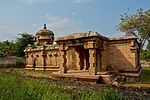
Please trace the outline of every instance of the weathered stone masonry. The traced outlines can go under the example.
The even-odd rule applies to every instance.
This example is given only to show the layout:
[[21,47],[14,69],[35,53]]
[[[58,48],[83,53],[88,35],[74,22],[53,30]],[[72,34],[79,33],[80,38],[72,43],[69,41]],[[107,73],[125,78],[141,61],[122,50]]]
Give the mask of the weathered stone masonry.
[[[45,70],[49,70],[53,71],[55,75],[65,76],[80,77],[94,77],[97,75],[102,75],[103,72],[109,73],[110,76],[110,72],[117,71],[122,75],[126,77],[133,77],[138,78],[140,75],[139,51],[139,47],[138,42],[136,37],[132,36],[127,36],[120,38],[111,38],[111,39],[103,36],[96,32],[75,33],[67,36],[61,37],[54,39],[54,33],[51,31],[47,29],[46,24],[43,29],[37,32],[35,37],[36,43],[35,41],[36,48],[31,48],[30,44],[26,50],[25,49],[26,57],[26,63],[27,61],[26,69]],[[55,40],[56,44],[52,44]]]

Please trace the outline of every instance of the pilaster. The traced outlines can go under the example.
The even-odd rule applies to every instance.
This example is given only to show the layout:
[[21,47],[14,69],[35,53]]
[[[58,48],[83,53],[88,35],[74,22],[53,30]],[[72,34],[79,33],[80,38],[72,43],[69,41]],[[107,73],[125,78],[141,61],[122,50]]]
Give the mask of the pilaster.
[[66,56],[66,50],[64,46],[65,45],[60,45],[60,47],[59,47],[61,59],[60,64],[60,74],[67,73],[67,69],[66,65],[67,61]]
[[81,69],[80,60],[80,55],[78,51],[76,51],[76,64],[77,70],[80,70]]
[[97,73],[97,67],[96,69],[97,65],[97,61],[95,60],[97,60],[96,56],[97,58],[96,53],[96,49],[89,49],[89,61],[90,65],[89,72],[90,75],[96,75]]
[[47,57],[45,49],[46,47],[44,44],[42,50],[42,54],[43,62],[42,60],[43,64],[42,64],[44,68],[45,71],[46,67],[46,55]]

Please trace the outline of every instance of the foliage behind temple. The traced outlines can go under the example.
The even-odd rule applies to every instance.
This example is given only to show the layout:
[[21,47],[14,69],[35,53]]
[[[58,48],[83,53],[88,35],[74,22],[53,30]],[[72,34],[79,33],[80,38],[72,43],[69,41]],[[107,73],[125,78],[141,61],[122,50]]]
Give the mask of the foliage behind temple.
[[20,36],[21,37],[17,38],[16,42],[12,41],[7,41],[9,40],[1,42],[0,43],[0,57],[11,56],[16,56],[23,57],[24,56],[24,52],[22,51],[28,46],[26,45],[31,44],[31,46],[34,42],[34,38],[33,40],[34,37],[32,35],[25,33],[21,33],[23,34],[19,34]]

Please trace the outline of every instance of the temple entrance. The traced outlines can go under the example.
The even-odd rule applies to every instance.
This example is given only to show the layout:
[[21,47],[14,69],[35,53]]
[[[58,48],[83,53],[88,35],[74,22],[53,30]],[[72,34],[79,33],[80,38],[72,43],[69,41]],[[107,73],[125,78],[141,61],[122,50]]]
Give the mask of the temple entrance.
[[34,69],[37,65],[37,59],[35,58],[33,58],[32,65],[32,66]]
[[89,50],[88,49],[84,49],[84,47],[82,46],[77,46],[73,47],[69,47],[69,49],[67,51],[67,69],[70,70],[89,70]]

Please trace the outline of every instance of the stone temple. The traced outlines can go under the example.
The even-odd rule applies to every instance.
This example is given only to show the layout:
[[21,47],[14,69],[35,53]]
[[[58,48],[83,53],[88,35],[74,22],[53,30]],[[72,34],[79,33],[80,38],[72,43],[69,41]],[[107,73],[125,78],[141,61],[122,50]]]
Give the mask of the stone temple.
[[[138,80],[141,74],[141,69],[139,59],[139,44],[136,37],[134,36],[126,36],[118,38],[108,38],[103,36],[96,32],[90,32],[92,31],[87,32],[70,34],[70,35],[54,39],[54,34],[51,30],[47,29],[46,24],[45,24],[43,28],[35,34],[35,43],[36,47],[33,48],[33,46],[29,45],[28,46],[24,51],[26,55],[26,64],[25,68],[27,69],[40,70],[47,70],[52,71],[52,76],[63,77],[70,77],[78,79],[97,80],[101,80],[103,84],[104,83],[110,83],[117,78],[112,78],[114,77],[123,76],[126,81],[133,81]],[[55,44],[52,43],[55,42]]]

